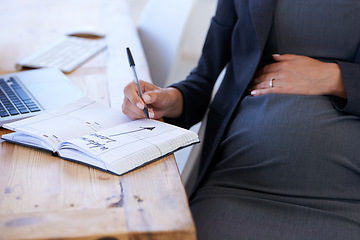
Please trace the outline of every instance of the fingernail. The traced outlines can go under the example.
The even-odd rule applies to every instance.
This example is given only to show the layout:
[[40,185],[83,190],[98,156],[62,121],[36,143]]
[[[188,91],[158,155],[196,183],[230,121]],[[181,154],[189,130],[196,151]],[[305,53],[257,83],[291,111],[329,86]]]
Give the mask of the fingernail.
[[140,109],[144,109],[144,105],[141,103],[139,102],[135,105]]
[[143,98],[144,102],[146,103],[150,102],[151,98],[149,95],[144,95]]
[[250,94],[254,96],[258,93],[257,92],[255,89],[253,92],[252,90]]
[[282,56],[279,54],[274,54],[271,56]]
[[154,118],[154,113],[153,112],[149,112],[149,116],[150,118]]

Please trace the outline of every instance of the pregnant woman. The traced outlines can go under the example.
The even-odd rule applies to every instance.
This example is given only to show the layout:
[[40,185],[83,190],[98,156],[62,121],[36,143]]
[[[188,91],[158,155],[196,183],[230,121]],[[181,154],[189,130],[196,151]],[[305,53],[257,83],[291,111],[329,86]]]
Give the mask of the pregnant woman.
[[[144,92],[143,99],[139,98],[134,83],[125,88],[123,112],[133,119],[145,117],[142,110],[145,102],[149,108],[151,118],[163,118],[168,122],[188,128],[202,120],[207,108],[209,110],[198,181],[189,199],[199,239],[277,239],[330,239],[355,240],[360,238],[360,20],[360,0],[219,0],[216,13],[212,20],[198,65],[185,80],[163,89],[142,81]],[[217,77],[226,66],[226,73],[219,89],[211,102],[211,93]]]

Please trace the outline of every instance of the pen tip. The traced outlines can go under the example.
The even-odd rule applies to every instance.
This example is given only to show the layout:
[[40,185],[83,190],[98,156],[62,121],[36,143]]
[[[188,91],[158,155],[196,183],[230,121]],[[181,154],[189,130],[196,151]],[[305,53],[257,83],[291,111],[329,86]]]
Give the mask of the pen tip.
[[147,107],[146,106],[143,110],[147,119],[150,119],[149,114]]

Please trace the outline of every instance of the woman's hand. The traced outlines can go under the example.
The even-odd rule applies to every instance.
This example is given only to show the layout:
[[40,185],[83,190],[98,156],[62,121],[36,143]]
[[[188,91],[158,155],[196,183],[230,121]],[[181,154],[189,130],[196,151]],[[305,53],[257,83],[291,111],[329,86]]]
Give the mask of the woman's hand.
[[182,112],[183,108],[183,97],[181,93],[178,89],[174,88],[160,88],[150,83],[144,81],[140,81],[143,93],[143,98],[141,99],[138,94],[136,85],[135,83],[131,83],[126,86],[124,90],[124,101],[122,106],[122,110],[129,118],[134,119],[145,118],[145,115],[143,111],[145,104],[147,105],[149,112],[149,117],[151,118],[158,119],[164,117],[168,117],[175,118],[180,116]]
[[274,54],[273,57],[276,63],[267,65],[257,72],[255,78],[252,83],[251,90],[251,95],[256,96],[272,93],[291,94],[316,95],[332,95],[347,99],[344,85],[341,74],[340,69],[336,63],[325,63],[309,57],[297,55],[289,54],[282,55]]

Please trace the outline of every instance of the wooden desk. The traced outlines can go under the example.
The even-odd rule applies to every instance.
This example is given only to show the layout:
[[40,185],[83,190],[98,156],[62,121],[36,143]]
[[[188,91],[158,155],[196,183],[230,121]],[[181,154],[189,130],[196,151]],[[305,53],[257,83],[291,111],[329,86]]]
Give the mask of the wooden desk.
[[[186,196],[176,164],[172,155],[138,170],[120,177],[54,157],[48,152],[0,141],[0,239],[195,239],[195,229],[189,209]],[[136,61],[139,78],[149,79],[147,65],[135,29],[126,0],[3,0],[0,4],[2,10],[0,30],[2,34],[0,41],[0,73],[15,72],[15,62],[46,44],[60,37],[77,25],[97,25],[107,32],[108,48],[70,74],[69,78],[90,97],[120,110],[123,96],[122,89],[132,77],[127,61],[125,47],[130,46]],[[8,131],[0,128],[0,135]]]

